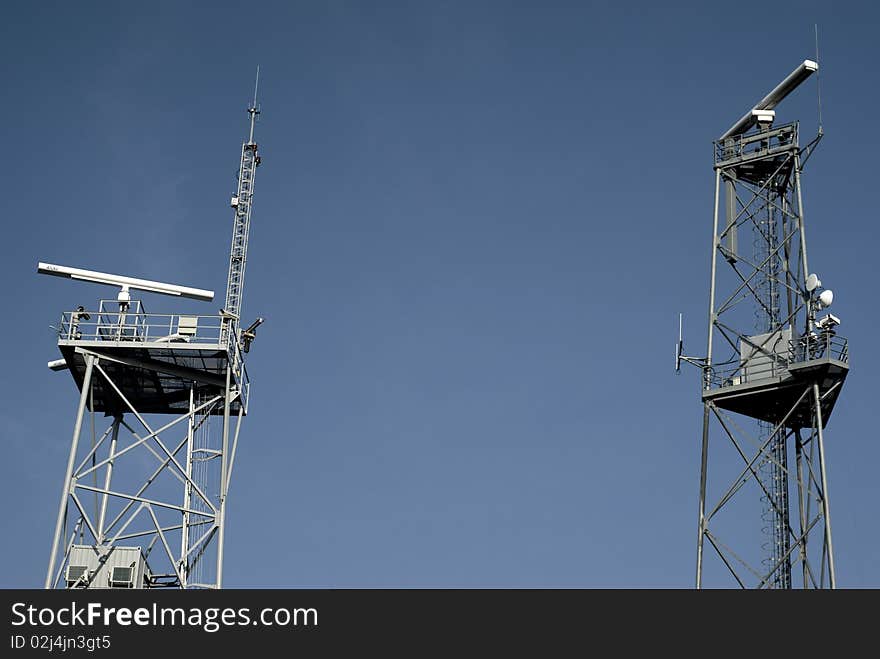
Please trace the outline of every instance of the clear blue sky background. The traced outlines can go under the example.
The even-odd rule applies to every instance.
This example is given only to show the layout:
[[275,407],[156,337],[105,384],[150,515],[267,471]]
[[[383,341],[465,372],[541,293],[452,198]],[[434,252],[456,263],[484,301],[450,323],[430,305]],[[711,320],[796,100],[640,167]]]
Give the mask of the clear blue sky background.
[[[249,360],[253,392],[228,506],[226,587],[691,587],[694,574],[701,414],[697,372],[673,373],[673,346],[682,310],[689,353],[704,351],[713,183],[711,141],[814,50],[813,25],[819,22],[824,141],[806,168],[804,188],[810,263],[836,295],[835,310],[851,343],[852,371],[828,428],[827,459],[839,585],[880,587],[875,373],[880,372],[876,294],[878,235],[876,208],[878,10],[873,3],[434,2],[19,3],[5,7],[2,27],[4,180],[4,370],[0,398],[3,587],[42,585],[77,398],[70,376],[45,369],[58,354],[49,325],[75,304],[93,305],[108,289],[37,276],[38,259],[215,289],[222,303],[231,230],[229,207],[256,64],[261,65],[261,151],[244,300],[245,317],[266,316]],[[813,79],[779,107],[779,120],[800,119],[804,136],[816,134],[816,85]],[[150,311],[219,308],[144,297]],[[754,499],[753,541],[760,543],[760,503]]]

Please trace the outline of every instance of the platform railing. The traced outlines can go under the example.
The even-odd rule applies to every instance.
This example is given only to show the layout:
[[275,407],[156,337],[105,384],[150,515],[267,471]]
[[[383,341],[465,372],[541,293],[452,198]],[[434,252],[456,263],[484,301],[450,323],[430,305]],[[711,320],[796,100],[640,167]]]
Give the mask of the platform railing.
[[724,140],[719,140],[713,143],[715,165],[719,166],[730,161],[747,159],[751,157],[757,157],[772,152],[783,151],[797,145],[798,139],[798,125],[796,121],[788,124],[773,127],[765,131],[736,135]]
[[[115,301],[102,301],[97,312],[81,309],[63,312],[58,330],[58,340],[75,341],[113,341],[171,343],[220,344],[223,319],[217,315],[163,314],[146,313],[139,301],[133,302],[127,312],[120,311]],[[115,307],[104,302],[111,302]]]
[[793,362],[803,362],[815,359],[829,358],[848,363],[848,343],[846,339],[831,332],[822,332],[804,336],[789,342],[789,359]]
[[166,314],[147,313],[140,301],[132,301],[127,311],[121,311],[116,300],[101,300],[97,311],[80,309],[63,312],[58,329],[58,341],[107,342],[118,342],[150,344],[186,344],[196,346],[204,345],[221,346],[227,350],[234,380],[241,390],[242,402],[246,410],[249,391],[249,380],[241,346],[236,339],[238,333],[230,320],[219,315]]
[[737,360],[716,364],[704,369],[704,389],[711,389],[756,383],[785,375],[792,365],[819,359],[831,358],[848,364],[848,340],[831,332],[821,332],[808,335],[791,340],[784,351],[773,354],[755,353],[751,359],[745,361]]

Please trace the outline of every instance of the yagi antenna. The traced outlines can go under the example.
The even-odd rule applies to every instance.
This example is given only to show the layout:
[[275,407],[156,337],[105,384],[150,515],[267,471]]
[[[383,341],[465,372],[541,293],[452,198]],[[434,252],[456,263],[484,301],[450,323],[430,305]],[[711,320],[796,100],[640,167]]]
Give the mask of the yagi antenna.
[[213,291],[130,277],[69,267],[65,266],[39,262],[37,269],[38,273],[107,285],[120,287],[122,293],[132,289],[172,296],[188,298],[203,301],[212,301],[214,297]]

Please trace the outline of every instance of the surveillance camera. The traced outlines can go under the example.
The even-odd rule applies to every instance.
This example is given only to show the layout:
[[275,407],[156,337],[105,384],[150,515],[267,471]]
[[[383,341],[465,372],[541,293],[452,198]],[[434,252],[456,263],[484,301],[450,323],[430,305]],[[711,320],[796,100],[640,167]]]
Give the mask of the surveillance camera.
[[841,323],[840,319],[832,314],[828,314],[816,322],[817,326],[824,330],[832,330],[833,328]]
[[760,124],[772,124],[775,118],[775,111],[771,110],[752,110],[752,115],[755,121]]

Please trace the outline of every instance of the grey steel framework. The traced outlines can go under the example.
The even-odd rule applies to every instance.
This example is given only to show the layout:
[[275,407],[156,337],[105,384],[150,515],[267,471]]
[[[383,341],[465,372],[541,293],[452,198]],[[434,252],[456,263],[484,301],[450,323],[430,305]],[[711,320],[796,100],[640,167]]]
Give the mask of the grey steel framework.
[[46,588],[222,588],[226,502],[243,419],[247,412],[249,384],[244,355],[248,350],[257,323],[242,332],[239,321],[255,173],[260,161],[253,138],[257,96],[250,112],[250,134],[242,149],[237,195],[233,198],[234,224],[226,307],[217,315],[148,314],[140,301],[102,300],[95,311],[80,308],[62,314],[57,342],[65,362],[58,369],[69,368],[80,393],[45,585]]
[[[697,589],[704,586],[704,571],[713,584],[763,588],[835,588],[835,573],[825,452],[825,428],[848,372],[848,344],[835,330],[840,320],[831,315],[816,319],[823,306],[815,277],[809,277],[801,183],[802,169],[822,135],[801,149],[797,122],[773,127],[773,115],[753,113],[758,123],[742,120],[714,144],[715,183],[707,351],[705,359],[686,358],[702,368],[701,393],[703,416],[696,579]],[[756,520],[758,501],[763,504],[764,542],[755,542],[747,519]]]

